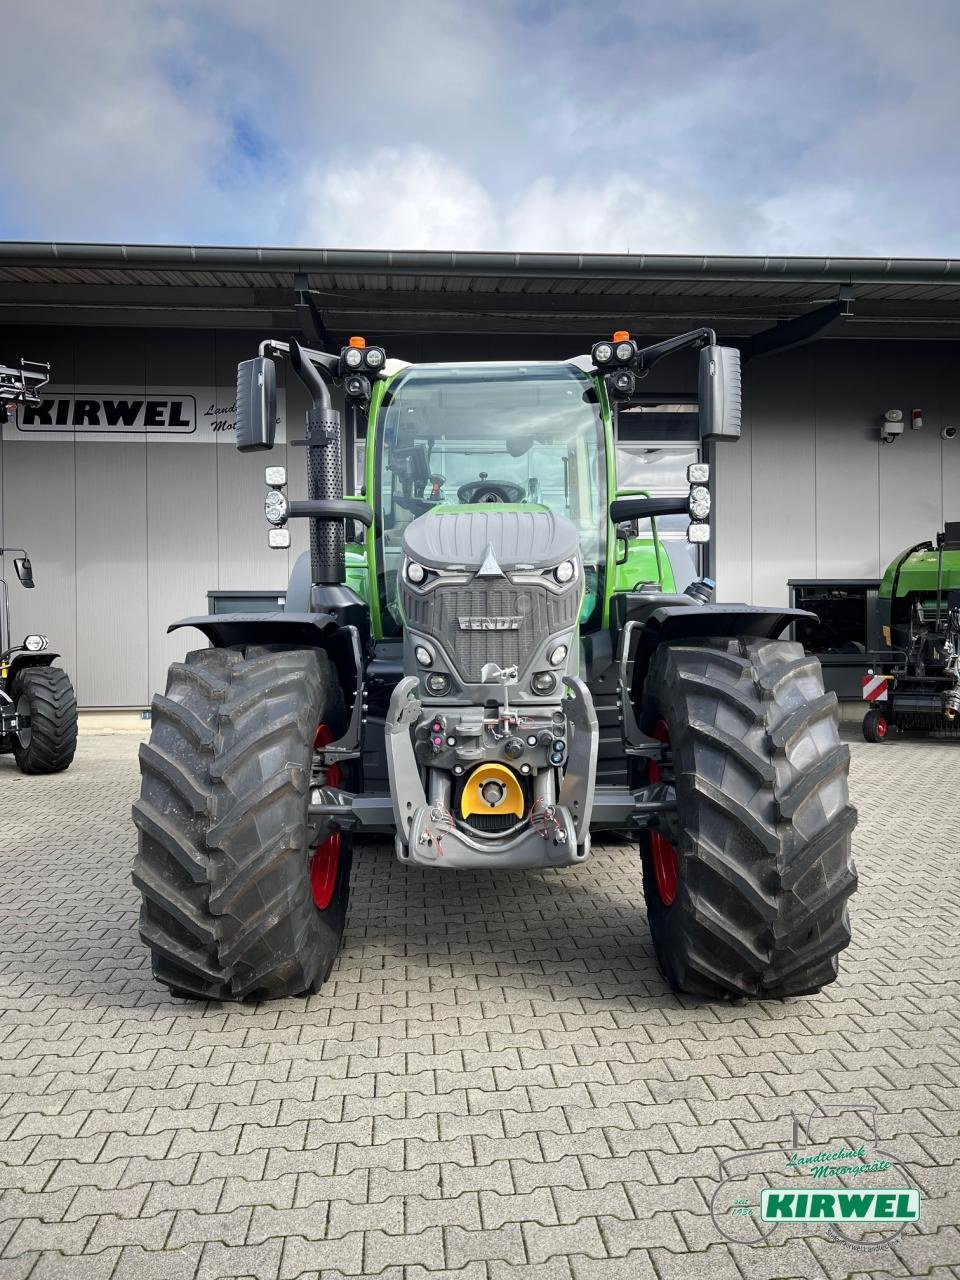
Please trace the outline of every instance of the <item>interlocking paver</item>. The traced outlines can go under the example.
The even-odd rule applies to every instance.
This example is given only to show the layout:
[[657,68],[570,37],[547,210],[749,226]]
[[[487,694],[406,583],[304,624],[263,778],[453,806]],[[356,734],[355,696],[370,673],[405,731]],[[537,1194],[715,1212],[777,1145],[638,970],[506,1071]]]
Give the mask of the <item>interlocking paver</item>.
[[[360,846],[344,950],[328,986],[311,998],[235,1008],[180,1002],[155,985],[136,933],[137,898],[129,879],[134,837],[127,812],[136,789],[135,737],[82,737],[76,764],[66,775],[27,779],[0,762],[0,1280],[209,1280],[381,1276],[386,1280],[661,1280],[700,1275],[719,1280],[960,1274],[958,1126],[960,1051],[960,852],[956,782],[960,749],[955,743],[852,744],[861,891],[853,902],[855,935],[837,983],[815,998],[721,1006],[669,996],[653,962],[636,856],[625,844],[598,845],[587,865],[561,873],[434,875],[399,866],[385,845]],[[724,1241],[708,1214],[721,1156],[788,1141],[791,1109],[804,1116],[836,1092],[878,1105],[882,1135],[926,1194],[924,1221],[880,1254],[857,1254],[796,1223],[758,1250]]]

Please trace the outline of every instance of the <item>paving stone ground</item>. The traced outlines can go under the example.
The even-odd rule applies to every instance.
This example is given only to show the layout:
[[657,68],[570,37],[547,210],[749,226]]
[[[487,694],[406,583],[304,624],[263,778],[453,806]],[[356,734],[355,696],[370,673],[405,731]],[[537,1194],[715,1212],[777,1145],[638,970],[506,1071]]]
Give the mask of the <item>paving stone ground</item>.
[[[960,1275],[960,743],[852,743],[860,892],[854,900],[854,938],[837,983],[817,997],[733,1006],[707,1005],[668,994],[653,962],[636,857],[628,847],[598,848],[586,866],[557,873],[444,875],[400,867],[384,844],[358,852],[344,951],[326,989],[314,997],[247,1007],[188,1004],[168,998],[153,981],[136,930],[137,899],[128,879],[135,841],[128,810],[137,789],[136,736],[82,737],[75,766],[61,777],[26,779],[0,756],[0,1280],[118,1280],[373,1276],[402,1280],[451,1275],[462,1280],[658,1280]],[[778,1227],[765,1245],[727,1242],[708,1210],[716,1192],[719,1223],[738,1241],[756,1238],[751,1220],[731,1213],[738,1186],[757,1196],[757,1174],[720,1186],[719,1159],[760,1149],[750,1160],[780,1170],[791,1135],[790,1111],[805,1117],[819,1103],[876,1106],[879,1142],[924,1194],[923,1218],[890,1247],[864,1253],[832,1240],[824,1227]],[[847,1113],[809,1127],[822,1144],[870,1137],[868,1115]]]

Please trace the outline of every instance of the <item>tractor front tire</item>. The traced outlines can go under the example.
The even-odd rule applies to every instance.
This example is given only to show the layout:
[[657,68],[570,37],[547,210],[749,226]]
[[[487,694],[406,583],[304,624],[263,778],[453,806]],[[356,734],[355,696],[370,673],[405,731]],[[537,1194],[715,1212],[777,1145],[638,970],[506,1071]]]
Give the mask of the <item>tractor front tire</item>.
[[20,670],[13,681],[11,696],[18,713],[29,715],[29,725],[11,737],[12,748],[17,766],[25,774],[50,774],[63,771],[69,767],[75,755],[77,740],[77,705],[74,690],[68,674],[62,669],[51,666],[35,666]]
[[674,780],[677,799],[677,828],[644,834],[644,886],[652,939],[660,968],[672,989],[709,999],[774,998],[814,993],[838,977],[838,954],[850,941],[847,900],[858,884],[850,846],[857,815],[848,798],[849,750],[839,740],[836,696],[824,693],[820,664],[795,643],[747,638],[660,645],[651,660],[641,710],[642,727],[666,743],[663,765],[654,765],[654,775]]
[[132,877],[142,896],[140,935],[151,951],[154,977],[179,997],[238,1001],[292,996],[317,991],[330,973],[340,945],[348,902],[351,856],[346,837],[339,837],[324,864],[326,882],[319,908],[311,878],[316,866],[308,818],[315,743],[339,736],[344,722],[343,696],[333,663],[323,651],[238,646],[196,651],[170,667],[165,695],[153,699],[151,740],[141,746],[141,796],[132,809],[140,840]]

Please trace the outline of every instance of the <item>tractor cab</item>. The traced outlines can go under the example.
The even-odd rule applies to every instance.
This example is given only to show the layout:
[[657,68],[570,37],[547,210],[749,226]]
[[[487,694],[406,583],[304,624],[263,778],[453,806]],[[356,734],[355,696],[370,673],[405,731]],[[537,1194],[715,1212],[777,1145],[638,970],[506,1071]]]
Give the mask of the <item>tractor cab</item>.
[[367,492],[373,496],[376,569],[383,635],[400,635],[401,621],[397,585],[405,532],[419,517],[474,512],[551,512],[571,522],[577,531],[584,570],[584,586],[580,622],[586,628],[597,619],[603,594],[607,492],[602,397],[595,380],[570,362],[517,363],[431,364],[405,367],[388,380],[371,407],[368,440],[372,439]]

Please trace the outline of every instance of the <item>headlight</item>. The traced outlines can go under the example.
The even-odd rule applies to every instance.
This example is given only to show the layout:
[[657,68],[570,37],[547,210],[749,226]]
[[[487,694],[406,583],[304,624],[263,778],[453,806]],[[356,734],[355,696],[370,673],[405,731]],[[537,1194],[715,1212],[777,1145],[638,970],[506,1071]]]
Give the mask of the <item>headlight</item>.
[[269,466],[265,468],[265,480],[267,485],[272,488],[282,488],[286,486],[287,482],[286,469],[282,466]]
[[536,672],[531,679],[531,685],[532,689],[536,694],[545,695],[552,693],[556,687],[556,678],[554,674],[550,672]]
[[632,359],[634,352],[634,345],[630,342],[622,342],[617,345],[615,353],[618,360],[625,361]]
[[39,652],[46,648],[48,644],[47,638],[41,635],[35,634],[27,636],[24,641],[24,648],[31,652]]
[[688,484],[706,484],[709,480],[710,468],[708,463],[696,462],[688,465],[686,475]]
[[561,584],[566,584],[572,581],[576,574],[576,567],[573,560],[565,560],[555,568],[554,573],[557,582]]
[[433,672],[428,675],[425,682],[428,692],[437,696],[441,696],[447,693],[450,687],[450,678],[445,673]]
[[429,667],[433,665],[433,653],[425,646],[421,645],[417,645],[414,650],[414,655],[417,662],[420,666]]
[[287,500],[283,493],[277,490],[271,490],[265,498],[264,507],[266,517],[268,522],[276,526],[282,525],[286,522],[289,508]]
[[613,356],[613,349],[611,345],[607,343],[600,343],[595,346],[593,352],[594,364],[601,364],[609,362]]
[[405,573],[408,581],[416,585],[422,584],[426,577],[426,571],[424,567],[415,561],[407,561]]
[[291,536],[289,530],[284,528],[272,528],[268,530],[268,547],[271,549],[286,549],[290,547],[291,543]]
[[365,362],[367,366],[372,369],[379,369],[384,364],[385,358],[385,353],[381,348],[375,347],[366,348],[365,355]]
[[706,523],[691,523],[688,528],[687,533],[687,538],[690,543],[705,543],[709,541],[710,537],[710,526]]
[[711,497],[708,489],[703,486],[695,486],[690,489],[688,504],[688,509],[692,518],[696,520],[704,520],[709,516],[711,508]]
[[549,653],[548,658],[549,663],[553,666],[558,666],[566,661],[568,650],[566,644],[560,644]]
[[357,347],[348,347],[343,354],[344,363],[350,368],[355,369],[360,367],[363,362],[364,357],[364,353],[362,349]]

